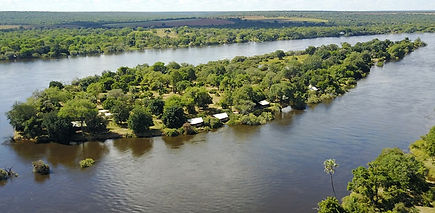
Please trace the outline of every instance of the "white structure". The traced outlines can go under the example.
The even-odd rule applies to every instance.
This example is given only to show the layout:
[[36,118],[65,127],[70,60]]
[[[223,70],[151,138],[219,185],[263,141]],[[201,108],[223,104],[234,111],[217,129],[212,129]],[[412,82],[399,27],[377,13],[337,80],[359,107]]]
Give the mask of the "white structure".
[[220,114],[215,114],[212,116],[220,120],[227,120],[229,117],[227,113],[218,113]]
[[[72,121],[71,123],[73,126],[74,127],[78,128],[82,127],[81,122],[79,121]],[[86,123],[83,123],[83,126],[86,127]]]
[[271,103],[265,100],[263,100],[258,103],[262,106],[269,106],[270,104]]
[[202,117],[197,117],[199,118],[193,118],[188,120],[189,124],[192,124],[190,125],[195,126],[202,125],[204,121]]
[[313,87],[311,84],[308,86],[309,90],[316,91],[318,91],[318,87],[317,89],[314,85]]

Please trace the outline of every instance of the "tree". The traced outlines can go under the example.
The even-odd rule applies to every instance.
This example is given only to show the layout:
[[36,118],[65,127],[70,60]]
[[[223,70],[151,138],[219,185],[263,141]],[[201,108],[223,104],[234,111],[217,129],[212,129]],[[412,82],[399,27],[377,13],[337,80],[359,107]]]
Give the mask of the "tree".
[[22,103],[16,102],[12,107],[12,109],[6,113],[7,118],[8,118],[11,125],[13,126],[16,131],[24,131],[25,127],[25,123],[32,118],[36,118],[37,116],[37,110],[33,105],[26,103]]
[[335,172],[335,168],[339,167],[338,166],[338,165],[335,160],[336,159],[328,159],[323,162],[324,167],[324,171],[328,174],[330,175],[330,179],[333,192],[335,197],[336,197],[336,194],[333,182],[333,175]]
[[131,108],[132,107],[127,104],[126,103],[119,100],[115,100],[113,105],[110,109],[110,110],[113,114],[114,121],[117,123],[122,123],[127,121],[130,115]]
[[318,213],[343,213],[347,212],[345,210],[340,204],[336,197],[328,197],[325,199],[318,203]]
[[422,195],[429,189],[428,184],[425,180],[426,169],[423,163],[416,160],[415,157],[410,154],[406,154],[398,148],[391,149],[384,149],[380,155],[373,161],[368,164],[368,168],[360,167],[352,171],[354,176],[352,180],[348,185],[348,190],[361,195],[365,199],[369,202],[370,205],[383,211],[392,210],[396,204],[403,202],[407,206],[412,206],[417,204],[421,204],[423,199]]
[[51,81],[49,84],[49,88],[56,87],[59,89],[63,89],[64,87],[62,83],[58,81]]
[[89,100],[85,99],[73,99],[68,101],[67,101],[57,114],[61,117],[68,118],[69,118],[76,121],[80,121],[82,130],[83,132],[83,127],[86,120],[90,120],[95,118],[98,114],[98,109],[97,111],[96,105]]
[[46,130],[49,138],[57,142],[64,143],[68,143],[71,139],[75,132],[72,124],[70,119],[68,118],[59,117],[56,112],[52,111],[54,112],[46,113],[43,118],[42,125]]
[[195,105],[202,108],[207,108],[209,104],[212,104],[212,97],[211,97],[206,89],[202,87],[200,88],[196,87],[192,87],[187,89],[185,95],[184,93],[184,97],[191,98],[192,98]]
[[425,149],[427,154],[433,159],[435,158],[435,126],[433,127],[432,127],[428,134],[422,137],[425,143]]
[[153,125],[153,121],[151,113],[141,106],[136,106],[131,112],[129,117],[128,120],[128,127],[133,130],[134,134],[142,134],[146,132],[149,128],[149,127]]
[[157,115],[158,116],[162,114],[164,109],[165,103],[162,98],[159,98],[155,99],[149,99],[145,101],[145,104],[150,110],[153,115]]
[[175,105],[165,108],[162,118],[162,119],[165,125],[169,128],[178,128],[182,126],[186,121],[187,120],[183,109],[182,107]]

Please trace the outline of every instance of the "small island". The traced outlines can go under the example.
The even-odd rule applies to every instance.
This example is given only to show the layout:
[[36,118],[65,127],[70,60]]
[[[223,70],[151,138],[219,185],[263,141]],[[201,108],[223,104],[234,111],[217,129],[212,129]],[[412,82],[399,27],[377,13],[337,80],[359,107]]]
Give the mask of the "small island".
[[74,80],[69,86],[57,81],[50,82],[49,87],[42,91],[36,91],[25,103],[15,103],[6,116],[15,130],[14,141],[49,142],[68,143],[124,137],[176,136],[182,134],[193,134],[221,127],[225,123],[229,125],[260,125],[274,119],[275,115],[280,112],[282,108],[290,106],[293,110],[304,110],[308,104],[315,104],[344,94],[356,85],[357,81],[367,76],[374,64],[382,66],[385,62],[399,60],[416,49],[426,45],[419,39],[412,41],[406,39],[395,42],[389,40],[381,41],[377,39],[352,46],[344,42],[341,47],[334,44],[317,47],[312,46],[302,51],[285,52],[280,50],[265,55],[249,57],[239,56],[229,60],[214,61],[195,66],[173,62],[166,64],[159,62],[152,65],[139,65],[133,68],[121,67],[115,72],[106,71],[102,74]]

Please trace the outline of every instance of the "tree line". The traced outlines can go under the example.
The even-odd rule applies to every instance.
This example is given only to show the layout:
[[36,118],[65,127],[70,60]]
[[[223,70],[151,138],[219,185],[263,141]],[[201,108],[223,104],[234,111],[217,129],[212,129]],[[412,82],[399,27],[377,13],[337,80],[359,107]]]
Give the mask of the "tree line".
[[0,30],[0,60],[11,60],[35,58],[50,58],[117,53],[126,51],[141,50],[152,48],[173,48],[251,42],[257,42],[325,37],[350,36],[392,33],[434,32],[435,28],[433,24],[422,23],[422,24],[365,25],[361,26],[340,26],[267,28],[204,28],[182,27],[163,29],[127,28],[118,29],[88,28],[70,29],[66,28],[58,29],[21,29],[8,32]]

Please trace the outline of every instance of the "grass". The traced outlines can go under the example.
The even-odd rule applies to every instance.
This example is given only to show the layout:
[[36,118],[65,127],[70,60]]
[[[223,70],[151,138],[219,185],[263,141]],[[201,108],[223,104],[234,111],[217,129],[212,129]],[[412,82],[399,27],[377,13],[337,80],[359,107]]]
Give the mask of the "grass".
[[416,207],[420,212],[421,213],[435,213],[435,208],[427,207],[418,206]]
[[7,29],[16,29],[20,27],[20,25],[0,25],[0,30]]

